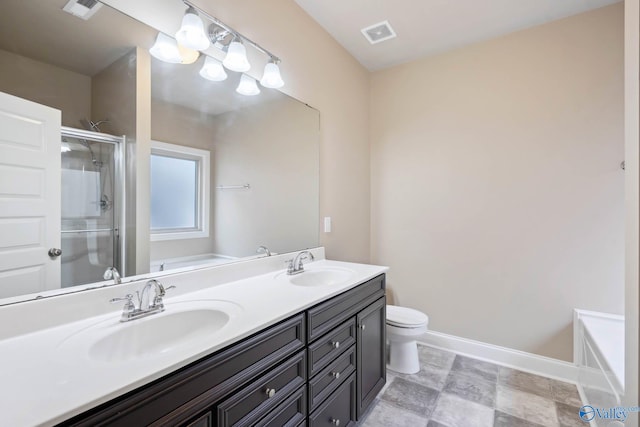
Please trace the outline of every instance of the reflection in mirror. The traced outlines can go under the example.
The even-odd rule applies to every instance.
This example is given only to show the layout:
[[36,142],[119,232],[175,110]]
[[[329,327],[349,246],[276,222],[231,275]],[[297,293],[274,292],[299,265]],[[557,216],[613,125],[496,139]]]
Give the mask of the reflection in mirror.
[[[59,277],[13,274],[30,270],[30,265],[8,265],[5,251],[0,270],[0,303],[19,301],[42,295],[54,295],[77,286],[102,281],[106,270],[115,266],[125,277],[186,266],[224,263],[266,254],[257,248],[264,245],[274,254],[318,246],[318,178],[319,112],[277,90],[261,87],[258,96],[243,96],[236,92],[242,74],[226,70],[227,80],[216,82],[203,78],[200,72],[206,61],[202,54],[191,64],[169,64],[147,54],[159,32],[104,4],[86,21],[62,10],[68,0],[3,0],[0,12],[0,91],[62,111],[61,139],[47,142],[48,148],[61,153],[58,172],[61,178],[60,211],[49,213],[62,226],[56,242],[39,242],[44,248],[61,248],[60,269]],[[165,186],[166,176],[151,176],[161,169],[152,159],[152,140],[181,149],[177,151],[206,153],[209,160],[208,174],[203,174],[204,164],[192,162],[196,197],[184,199],[178,189]],[[154,230],[154,221],[149,217],[154,205],[154,185],[159,185],[167,209],[191,214],[190,230]],[[14,255],[20,251],[20,245],[0,235],[0,243]],[[33,37],[35,28],[47,37]],[[173,233],[172,241],[157,237]],[[174,159],[194,159],[183,153]]]

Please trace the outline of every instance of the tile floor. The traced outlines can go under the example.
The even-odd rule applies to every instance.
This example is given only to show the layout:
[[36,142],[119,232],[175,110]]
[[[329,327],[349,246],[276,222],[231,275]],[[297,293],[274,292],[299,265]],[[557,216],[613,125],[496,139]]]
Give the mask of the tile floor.
[[543,377],[425,346],[419,345],[421,368],[419,373],[412,375],[398,374],[388,370],[387,383],[369,412],[359,425],[363,427],[492,427],[585,427],[578,415],[578,409],[582,404],[575,385]]

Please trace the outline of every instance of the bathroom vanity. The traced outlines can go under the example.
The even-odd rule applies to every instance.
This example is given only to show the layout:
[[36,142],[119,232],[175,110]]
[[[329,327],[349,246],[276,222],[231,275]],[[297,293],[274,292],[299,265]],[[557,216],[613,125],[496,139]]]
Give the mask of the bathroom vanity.
[[85,426],[108,425],[119,426],[166,425],[203,426],[299,426],[350,426],[366,410],[385,383],[385,298],[385,276],[381,275],[192,364],[153,383],[61,424],[65,426]]
[[[166,312],[120,324],[118,311],[36,332],[50,342],[61,341],[53,347],[48,367],[29,366],[28,360],[16,368],[28,374],[20,383],[20,373],[7,367],[1,369],[0,376],[17,385],[16,394],[1,405],[15,425],[107,426],[307,426],[351,426],[363,415],[385,383],[386,371],[385,338],[385,267],[320,260],[306,265],[304,273],[291,277],[281,270],[206,287],[201,287],[166,300]],[[169,319],[156,333],[172,334],[173,325],[190,319],[180,314],[201,312],[208,303],[230,313],[228,322],[213,334],[197,332],[199,316],[184,331],[194,328],[199,344],[184,341],[184,345],[150,354],[109,339],[114,332],[164,319]],[[206,273],[207,269],[160,278],[164,282],[184,289],[226,270],[242,270],[237,264]],[[20,408],[41,406],[44,412],[36,415],[21,413]],[[6,353],[11,340],[0,341],[0,352]],[[264,263],[283,264],[271,260],[257,260],[248,264]],[[62,355],[66,359],[67,373],[58,362]],[[236,310],[224,308],[231,303],[241,308]],[[31,394],[25,391],[46,388]],[[24,335],[17,340],[29,340]]]

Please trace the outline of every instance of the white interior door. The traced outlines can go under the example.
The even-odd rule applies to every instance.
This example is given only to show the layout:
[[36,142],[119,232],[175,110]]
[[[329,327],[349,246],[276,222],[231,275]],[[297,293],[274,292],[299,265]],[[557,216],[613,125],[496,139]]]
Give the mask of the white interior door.
[[0,92],[0,298],[60,288],[60,256],[49,257],[49,249],[61,248],[61,220],[60,216],[61,184],[61,111]]

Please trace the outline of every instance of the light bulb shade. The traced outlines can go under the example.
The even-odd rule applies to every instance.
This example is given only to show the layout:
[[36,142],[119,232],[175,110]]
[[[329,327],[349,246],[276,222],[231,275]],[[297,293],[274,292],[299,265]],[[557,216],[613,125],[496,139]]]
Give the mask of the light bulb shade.
[[245,74],[242,74],[240,82],[236,90],[237,93],[248,96],[254,96],[259,94],[260,90],[257,85],[257,83],[255,79]]
[[260,82],[263,87],[272,88],[280,88],[284,86],[284,82],[281,76],[280,71],[278,65],[272,62],[266,64],[264,71],[263,76]]
[[217,60],[211,57],[207,56],[204,64],[199,73],[201,77],[213,81],[223,81],[228,77],[221,63]]
[[193,49],[187,48],[178,43],[177,45],[181,58],[181,63],[186,65],[194,63],[198,59],[200,55],[199,51]]
[[223,61],[223,65],[228,69],[232,71],[241,72],[247,72],[250,68],[250,64],[247,59],[246,50],[244,46],[241,42],[236,41],[232,41],[229,45],[226,57]]
[[156,58],[165,62],[174,63],[181,63],[182,59],[176,42],[177,41],[163,33],[159,33],[153,46],[149,49],[149,53]]
[[204,25],[202,19],[198,16],[196,12],[190,9],[185,14],[183,18],[181,27],[176,34],[176,39],[182,46],[196,50],[206,50],[210,45],[210,41],[204,29]]

